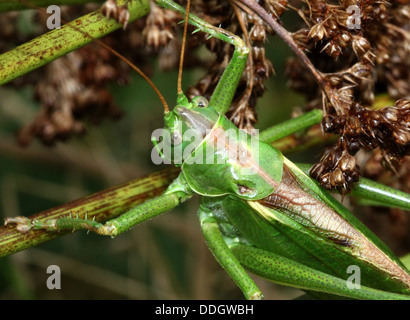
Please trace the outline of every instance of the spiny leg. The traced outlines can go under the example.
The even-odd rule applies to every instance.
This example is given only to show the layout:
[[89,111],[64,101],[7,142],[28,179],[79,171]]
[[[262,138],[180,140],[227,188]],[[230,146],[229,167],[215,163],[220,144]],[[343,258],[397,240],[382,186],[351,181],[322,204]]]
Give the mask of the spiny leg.
[[382,300],[386,299],[409,300],[409,296],[393,293],[383,291],[363,286],[358,289],[349,289],[347,286],[347,281],[313,269],[289,259],[254,247],[242,244],[233,244],[230,248],[231,251],[242,265],[252,272],[263,277],[279,283],[288,285],[302,289],[322,292],[357,299],[371,299]]
[[64,230],[79,230],[84,229],[103,235],[114,237],[128,230],[138,224],[148,220],[160,214],[172,209],[192,195],[190,191],[184,188],[184,178],[180,175],[169,187],[163,195],[149,200],[131,209],[118,217],[102,223],[92,220],[83,219],[68,217],[53,219],[49,219],[44,221],[34,220],[24,217],[7,218],[4,225],[15,224],[17,229],[23,233],[33,230],[45,230],[50,232]]
[[263,297],[260,290],[246,272],[230,250],[225,241],[219,228],[218,224],[211,211],[205,205],[201,204],[198,212],[202,231],[209,248],[221,266],[222,266],[232,279],[242,291],[247,299],[258,300]]

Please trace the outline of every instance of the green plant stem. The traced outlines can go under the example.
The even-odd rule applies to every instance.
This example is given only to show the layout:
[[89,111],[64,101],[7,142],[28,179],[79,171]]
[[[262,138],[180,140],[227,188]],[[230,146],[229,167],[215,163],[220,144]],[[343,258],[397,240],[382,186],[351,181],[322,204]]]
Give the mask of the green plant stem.
[[[67,5],[84,4],[92,2],[97,2],[101,3],[105,1],[103,0],[92,0],[94,1],[86,0],[30,0],[29,2],[33,5],[39,7],[46,7],[52,5]],[[6,12],[16,10],[22,10],[27,9],[27,6],[23,4],[18,0],[0,0],[0,12]]]
[[[64,25],[59,29],[55,29],[5,53],[0,56],[0,85],[4,84],[16,78],[48,63],[91,42],[96,39],[106,35],[122,27],[123,26],[112,19],[106,19],[98,10],[93,12]],[[132,1],[129,6],[130,17],[129,21],[131,22],[148,14],[150,9],[149,0],[140,0],[138,1]]]
[[321,122],[323,115],[323,110],[315,109],[298,117],[299,121],[294,121],[294,119],[290,119],[274,126],[264,130],[259,136],[259,140],[263,141],[267,143],[272,143],[289,135],[288,132],[290,131],[294,132],[305,128],[310,127]]
[[[390,207],[399,208],[405,210],[410,210],[410,201],[407,193],[387,186],[377,182],[371,180],[366,178],[360,177],[359,181],[355,183],[351,191],[351,195],[359,199],[362,205],[370,205]],[[312,164],[300,164],[299,162],[298,167],[302,170],[308,175]]]

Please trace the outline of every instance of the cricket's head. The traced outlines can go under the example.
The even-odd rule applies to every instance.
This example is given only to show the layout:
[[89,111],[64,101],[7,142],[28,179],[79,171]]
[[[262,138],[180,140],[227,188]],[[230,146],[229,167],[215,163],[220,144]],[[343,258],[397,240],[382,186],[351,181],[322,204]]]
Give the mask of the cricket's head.
[[163,143],[161,147],[164,149],[168,143],[172,161],[177,161],[173,155],[176,154],[175,150],[177,147],[180,154],[184,154],[185,149],[189,146],[191,151],[200,143],[214,126],[219,117],[219,114],[213,107],[209,106],[207,99],[201,96],[194,97],[190,102],[184,94],[178,94],[177,103],[173,111],[165,112],[164,119],[164,132],[162,134],[162,139]]
[[[177,88],[178,93],[176,106],[171,112],[165,102],[164,107],[165,114],[164,117],[164,135],[162,138],[162,147],[170,146],[166,149],[170,150],[171,154],[166,154],[160,150],[158,140],[153,139],[154,144],[160,153],[162,158],[168,158],[176,164],[181,162],[186,150],[190,153],[203,141],[206,136],[216,123],[219,117],[219,113],[208,103],[207,99],[201,96],[197,96],[191,101],[183,94],[182,87],[182,80],[183,64],[187,31],[189,16],[190,0],[188,0],[185,14],[184,33],[182,44],[179,68]],[[179,154],[179,158],[174,155]]]

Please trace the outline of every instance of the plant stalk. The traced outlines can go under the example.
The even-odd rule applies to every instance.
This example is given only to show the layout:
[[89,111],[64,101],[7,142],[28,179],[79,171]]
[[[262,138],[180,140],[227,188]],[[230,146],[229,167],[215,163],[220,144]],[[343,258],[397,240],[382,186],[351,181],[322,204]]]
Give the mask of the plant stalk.
[[[104,36],[122,27],[122,24],[117,23],[114,19],[106,19],[98,10],[93,12],[64,25],[59,29],[55,29],[30,41],[23,44],[1,55],[0,56],[0,86],[18,77],[44,65],[95,40]],[[148,14],[150,9],[149,0],[130,1],[129,8],[130,17],[129,20],[131,22]]]

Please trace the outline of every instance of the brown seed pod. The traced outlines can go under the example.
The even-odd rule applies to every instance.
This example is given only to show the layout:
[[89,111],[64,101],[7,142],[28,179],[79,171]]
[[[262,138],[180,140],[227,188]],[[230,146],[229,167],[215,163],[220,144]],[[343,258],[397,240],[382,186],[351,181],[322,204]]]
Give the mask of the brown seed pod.
[[316,164],[311,168],[310,173],[311,177],[319,181],[323,188],[330,190],[336,189],[343,193],[345,193],[350,190],[354,182],[358,182],[360,169],[359,168],[354,157],[349,154],[347,150],[342,148],[343,144],[340,139],[338,144],[326,150],[319,163]]
[[371,47],[370,44],[368,40],[362,36],[358,36],[354,35],[352,37],[352,48],[359,59],[368,51],[372,48]]
[[324,21],[326,14],[328,10],[328,7],[325,0],[310,0],[309,3],[310,12],[314,23],[320,23]]
[[318,23],[318,24],[313,25],[309,32],[308,36],[309,38],[313,38],[315,41],[319,41],[323,39],[324,36],[327,36],[327,32],[326,29],[322,23]]

